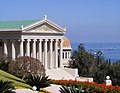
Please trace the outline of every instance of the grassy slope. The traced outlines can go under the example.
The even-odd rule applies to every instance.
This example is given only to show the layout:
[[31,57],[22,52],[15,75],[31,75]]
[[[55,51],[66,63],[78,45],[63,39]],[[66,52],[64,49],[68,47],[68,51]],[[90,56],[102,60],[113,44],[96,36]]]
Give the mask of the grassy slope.
[[17,87],[20,87],[31,88],[30,86],[24,83],[21,82],[25,82],[25,81],[18,78],[13,75],[12,75],[1,70],[0,71],[0,80],[6,81],[10,81],[14,83],[12,84]]

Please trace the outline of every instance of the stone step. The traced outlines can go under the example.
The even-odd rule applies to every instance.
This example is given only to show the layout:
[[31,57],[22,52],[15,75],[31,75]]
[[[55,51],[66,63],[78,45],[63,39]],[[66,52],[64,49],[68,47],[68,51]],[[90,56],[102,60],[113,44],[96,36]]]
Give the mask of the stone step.
[[46,75],[49,75],[49,78],[58,80],[61,79],[67,80],[71,79],[74,80],[76,78],[74,77],[63,69],[61,68],[57,68],[55,69],[50,69],[46,70]]

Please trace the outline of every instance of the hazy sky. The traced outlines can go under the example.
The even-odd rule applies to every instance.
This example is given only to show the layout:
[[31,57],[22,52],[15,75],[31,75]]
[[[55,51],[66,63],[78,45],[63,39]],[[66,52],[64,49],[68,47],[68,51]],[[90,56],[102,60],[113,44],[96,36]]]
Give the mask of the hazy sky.
[[78,42],[82,43],[91,42],[120,42],[120,0],[0,0],[0,19],[1,21],[6,20],[20,20],[42,19],[45,13],[46,15],[47,13],[48,18],[59,25],[63,27],[67,26],[67,31],[66,35],[70,40],[72,42]]

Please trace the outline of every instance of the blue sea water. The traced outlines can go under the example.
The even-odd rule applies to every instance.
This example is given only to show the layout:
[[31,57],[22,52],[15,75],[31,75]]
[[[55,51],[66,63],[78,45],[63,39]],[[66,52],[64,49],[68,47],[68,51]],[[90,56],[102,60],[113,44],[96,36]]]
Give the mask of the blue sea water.
[[[89,52],[91,49],[92,51],[91,52],[95,53],[96,51],[101,50],[103,54],[103,55],[105,58],[106,59],[110,59],[112,63],[113,62],[120,60],[120,43],[84,43],[85,49]],[[72,43],[71,42],[72,52],[77,49],[77,48],[80,43]]]

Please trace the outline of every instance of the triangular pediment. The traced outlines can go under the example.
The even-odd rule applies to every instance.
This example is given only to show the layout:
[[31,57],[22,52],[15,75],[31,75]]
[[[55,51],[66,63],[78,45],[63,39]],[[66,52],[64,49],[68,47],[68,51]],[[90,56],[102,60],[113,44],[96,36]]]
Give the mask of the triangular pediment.
[[34,32],[62,32],[48,24],[45,23],[45,24],[40,25],[33,28],[27,30],[27,31]]
[[47,19],[43,19],[45,20],[39,21],[28,26],[24,27],[23,28],[22,30],[26,32],[26,31],[29,32],[29,31],[32,32],[39,32],[43,33],[41,32],[52,33],[65,33],[65,29],[56,24],[51,21]]
[[57,30],[52,27],[46,24],[44,24],[40,26],[35,29],[35,31],[40,31],[41,32],[45,31],[50,32],[55,31]]

